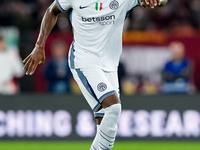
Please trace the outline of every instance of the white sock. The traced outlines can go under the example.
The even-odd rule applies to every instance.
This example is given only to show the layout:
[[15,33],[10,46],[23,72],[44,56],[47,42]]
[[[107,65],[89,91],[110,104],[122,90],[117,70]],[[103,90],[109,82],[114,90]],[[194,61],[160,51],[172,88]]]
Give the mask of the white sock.
[[115,104],[108,107],[105,110],[105,114],[102,120],[99,130],[99,150],[109,150],[113,147],[117,131],[117,125],[121,112],[121,104]]
[[97,125],[97,128],[96,135],[91,146],[90,150],[99,150],[99,131],[100,125]]

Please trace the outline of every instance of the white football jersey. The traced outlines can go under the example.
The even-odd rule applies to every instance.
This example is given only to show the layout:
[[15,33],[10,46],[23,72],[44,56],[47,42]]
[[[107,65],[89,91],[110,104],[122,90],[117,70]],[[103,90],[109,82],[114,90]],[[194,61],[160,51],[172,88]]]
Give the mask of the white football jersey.
[[122,38],[123,26],[125,18],[128,12],[135,7],[141,5],[140,0],[57,0],[57,4],[58,8],[62,11],[66,11],[70,8],[73,8],[71,19],[73,30],[74,36],[74,40],[71,46],[70,51],[69,57],[70,67],[73,69],[88,67],[93,66],[98,67],[106,71],[116,71],[119,61],[120,55],[122,51]]

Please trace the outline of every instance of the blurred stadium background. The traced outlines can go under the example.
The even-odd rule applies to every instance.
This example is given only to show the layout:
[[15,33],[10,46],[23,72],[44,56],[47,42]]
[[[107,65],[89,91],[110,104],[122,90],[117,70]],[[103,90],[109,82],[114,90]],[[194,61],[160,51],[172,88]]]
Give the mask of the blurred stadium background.
[[[200,149],[199,141],[200,137],[200,98],[199,94],[200,88],[200,0],[169,0],[168,4],[161,8],[150,9],[136,8],[131,13],[125,22],[123,37],[123,51],[120,62],[119,69],[119,75],[121,95],[123,110],[119,123],[119,130],[116,145],[112,150],[130,150],[134,149],[141,150],[195,150]],[[39,66],[36,72],[33,76],[25,76],[22,69],[23,65],[21,61],[32,51],[39,31],[41,20],[46,9],[52,2],[52,0],[1,0],[0,3],[0,150],[22,149],[38,150],[53,149],[62,150],[67,149],[74,150],[78,149],[85,150],[89,148],[95,133],[95,123],[90,109],[80,92],[76,84],[72,78],[67,66],[67,55],[70,44],[73,39],[72,30],[68,16],[69,12],[61,14],[56,25],[47,41],[46,48],[46,64]]]

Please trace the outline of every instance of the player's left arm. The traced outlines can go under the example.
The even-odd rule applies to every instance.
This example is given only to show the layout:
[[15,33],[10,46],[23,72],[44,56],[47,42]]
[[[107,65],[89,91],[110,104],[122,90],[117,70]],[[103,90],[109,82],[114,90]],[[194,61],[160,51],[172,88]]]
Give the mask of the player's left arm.
[[148,7],[155,8],[153,7],[157,6],[161,4],[160,0],[141,0],[141,4],[146,7]]

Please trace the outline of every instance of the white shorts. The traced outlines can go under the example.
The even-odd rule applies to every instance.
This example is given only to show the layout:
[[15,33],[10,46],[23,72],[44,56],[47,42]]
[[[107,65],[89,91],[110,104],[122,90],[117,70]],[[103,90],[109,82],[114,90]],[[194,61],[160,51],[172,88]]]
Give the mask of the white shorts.
[[119,88],[117,71],[115,72],[108,72],[96,67],[89,67],[87,68],[75,69],[71,69],[72,74],[84,96],[90,106],[94,112],[94,116],[97,117],[103,117],[104,115],[104,110],[101,105],[102,101],[107,97],[116,93],[119,98]]

